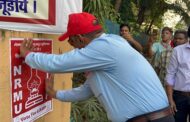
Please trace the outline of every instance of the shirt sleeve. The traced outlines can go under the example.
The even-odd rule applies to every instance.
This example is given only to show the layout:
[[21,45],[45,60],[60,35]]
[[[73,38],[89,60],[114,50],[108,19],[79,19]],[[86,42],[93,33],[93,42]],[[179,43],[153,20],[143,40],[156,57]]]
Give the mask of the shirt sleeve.
[[30,67],[41,70],[49,72],[59,73],[70,72],[80,72],[97,70],[102,69],[100,70],[105,70],[114,65],[114,60],[113,56],[108,55],[106,55],[110,53],[100,50],[104,47],[96,47],[93,49],[88,47],[86,48],[80,49],[76,49],[69,52],[65,53],[61,55],[52,54],[38,53],[31,52],[26,56],[25,61]]
[[70,90],[61,90],[57,91],[56,96],[56,98],[60,100],[65,102],[69,102],[80,101],[85,100],[93,96],[94,96],[93,92],[92,92],[90,87],[86,81],[83,86],[82,84],[80,87],[74,88]]
[[167,67],[166,81],[168,85],[173,86],[175,83],[175,77],[177,72],[178,66],[179,65],[177,59],[177,53],[175,49],[174,49],[171,56],[169,64]]
[[158,49],[158,43],[155,43],[152,45],[152,49],[153,53],[156,53]]

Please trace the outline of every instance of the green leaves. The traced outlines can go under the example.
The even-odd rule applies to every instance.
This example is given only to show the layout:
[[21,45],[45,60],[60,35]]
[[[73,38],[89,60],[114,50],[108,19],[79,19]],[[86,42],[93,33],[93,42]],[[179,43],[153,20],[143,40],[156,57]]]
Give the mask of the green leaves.
[[120,19],[119,13],[116,12],[110,0],[84,0],[83,4],[84,3],[83,7],[84,5],[84,9],[82,9],[86,12],[92,13],[94,15],[98,18],[101,24],[103,24],[105,19],[108,19],[114,22],[119,21],[117,20],[121,20]]
[[[106,113],[103,108],[99,103],[95,97],[93,97],[85,101],[77,102],[73,102],[71,106],[71,122],[108,122],[108,120],[106,114]],[[73,87],[77,87],[84,83],[86,79],[85,77],[85,73],[74,73],[72,80],[73,82]]]
[[106,113],[95,97],[94,97],[90,98],[91,99],[85,101],[77,102],[72,103],[72,108],[71,115],[74,120],[74,122],[108,122],[108,120],[106,114]]
[[83,118],[81,114],[81,108],[80,104],[77,103],[79,102],[74,102],[73,104],[72,102],[71,111],[71,116],[74,122],[83,122]]

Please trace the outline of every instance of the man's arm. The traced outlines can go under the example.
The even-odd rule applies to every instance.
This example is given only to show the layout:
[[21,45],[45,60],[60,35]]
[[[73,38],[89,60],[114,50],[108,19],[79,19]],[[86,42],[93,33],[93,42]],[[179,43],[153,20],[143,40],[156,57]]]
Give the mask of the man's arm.
[[133,38],[129,33],[126,37],[124,37],[137,51],[142,53],[143,52],[143,48],[140,43]]
[[166,90],[167,94],[171,109],[173,113],[174,114],[177,110],[175,103],[173,99],[173,87],[175,83],[175,78],[178,67],[177,54],[176,50],[174,49],[171,56],[170,61],[170,62],[167,68],[166,81]]
[[171,55],[169,63],[166,69],[167,69],[166,79],[165,77],[165,79],[167,84],[171,86],[174,86],[175,82],[176,72],[177,74],[179,63],[178,65],[177,57],[177,53],[175,49],[173,49],[173,51]]
[[54,90],[53,85],[53,77],[51,76],[50,78],[46,79],[46,93],[50,96],[56,99],[58,99],[65,102],[69,102],[80,101],[85,100],[95,95],[93,93],[91,90],[89,84],[88,86],[88,81],[85,82],[84,85],[79,86],[81,87],[74,88],[70,90],[57,90],[59,91]]
[[49,54],[33,52],[27,53],[27,52],[31,51],[28,49],[27,51],[27,47],[22,47],[25,45],[21,45],[20,50],[21,54],[24,58],[25,55],[25,62],[32,68],[45,71],[48,72],[58,73],[75,72],[80,72],[97,70],[101,69],[102,70],[107,69],[115,65],[115,60],[113,56],[109,55],[106,54],[112,50],[107,46],[101,45],[97,46],[98,41],[97,43],[90,44],[88,45],[92,45],[81,49],[75,49],[73,50],[60,55],[56,54]]
[[153,58],[152,57],[154,54],[154,50],[153,52],[152,48],[154,41],[152,37],[149,37],[147,44],[147,55],[149,58]]
[[139,42],[134,39],[133,39],[131,40],[130,41],[130,42],[138,52],[142,53],[143,52],[143,48]]
[[175,114],[176,111],[177,113],[177,109],[175,103],[173,99],[173,86],[167,85],[166,86],[166,91],[169,102],[171,109],[173,114]]

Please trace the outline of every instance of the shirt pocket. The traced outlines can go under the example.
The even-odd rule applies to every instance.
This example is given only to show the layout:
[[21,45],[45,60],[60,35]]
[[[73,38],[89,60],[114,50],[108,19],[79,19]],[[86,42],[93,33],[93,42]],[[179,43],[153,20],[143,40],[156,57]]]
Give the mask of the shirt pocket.
[[[185,71],[190,69],[190,61],[189,63],[187,62],[181,62],[179,63],[182,70],[183,68],[184,70]],[[190,72],[190,71],[189,70],[189,72]]]
[[178,63],[181,64],[179,66],[179,70],[178,68],[179,72],[181,72],[182,73],[184,78],[186,79],[190,79],[190,62],[189,64],[186,60],[186,62],[182,62]]
[[188,69],[186,72],[185,70],[185,75],[186,79],[190,79],[190,71]]

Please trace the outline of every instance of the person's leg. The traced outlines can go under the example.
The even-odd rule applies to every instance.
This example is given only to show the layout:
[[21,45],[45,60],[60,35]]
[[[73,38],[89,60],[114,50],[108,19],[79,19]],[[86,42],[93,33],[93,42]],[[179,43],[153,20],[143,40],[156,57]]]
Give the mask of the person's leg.
[[178,110],[175,114],[174,118],[175,116],[175,122],[187,122],[187,113],[183,111]]
[[187,110],[188,106],[188,101],[187,97],[179,94],[175,94],[174,92],[174,97],[173,95],[175,103],[177,108],[177,112],[175,114],[174,119],[175,117],[175,122],[187,122],[188,108]]
[[188,97],[188,122],[190,122],[190,97]]
[[187,122],[190,122],[190,106],[186,109],[188,109]]

